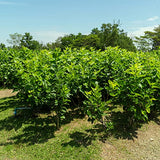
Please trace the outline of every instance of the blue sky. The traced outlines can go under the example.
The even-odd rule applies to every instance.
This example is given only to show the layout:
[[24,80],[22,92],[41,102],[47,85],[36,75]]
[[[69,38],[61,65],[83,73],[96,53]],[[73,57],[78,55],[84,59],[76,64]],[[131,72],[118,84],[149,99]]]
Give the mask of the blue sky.
[[60,36],[71,33],[76,34],[80,32],[83,34],[89,34],[93,28],[100,28],[103,23],[111,23],[116,22],[120,19],[120,25],[122,29],[126,32],[132,37],[141,35],[147,30],[153,30],[153,28],[160,24],[160,12],[159,8],[160,4],[160,0],[0,0],[0,43],[7,43],[6,40],[9,39],[9,34],[18,33],[24,34],[26,32],[30,32],[33,37],[37,40],[44,43],[49,42],[53,42]]

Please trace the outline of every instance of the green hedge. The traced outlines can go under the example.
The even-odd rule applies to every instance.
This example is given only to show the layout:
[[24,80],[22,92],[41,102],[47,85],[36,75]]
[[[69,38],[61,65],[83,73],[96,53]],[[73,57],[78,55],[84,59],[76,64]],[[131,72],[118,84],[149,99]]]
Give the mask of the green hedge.
[[34,108],[42,108],[49,107],[57,113],[57,126],[59,129],[62,119],[65,119],[65,113],[69,107],[80,107],[83,112],[88,116],[90,121],[101,120],[105,113],[113,107],[110,106],[115,106],[117,105],[123,107],[124,112],[130,118],[137,121],[141,120],[145,121],[148,120],[148,115],[153,111],[158,111],[160,100],[159,94],[160,74],[160,58],[159,60],[160,51],[156,51],[147,53],[139,52],[129,52],[123,49],[109,47],[104,51],[87,50],[83,49],[77,50],[76,49],[72,50],[68,48],[62,52],[59,48],[53,51],[44,50],[40,51],[32,51],[26,48],[22,48],[21,50],[0,50],[0,75],[1,83],[5,83],[9,87],[19,91],[18,95],[21,100]]

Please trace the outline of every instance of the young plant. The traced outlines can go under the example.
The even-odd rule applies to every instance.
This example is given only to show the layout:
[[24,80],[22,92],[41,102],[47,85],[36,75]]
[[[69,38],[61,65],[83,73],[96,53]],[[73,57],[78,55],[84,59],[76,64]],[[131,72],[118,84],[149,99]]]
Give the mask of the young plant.
[[107,102],[102,101],[102,92],[101,94],[102,88],[101,89],[99,85],[98,86],[98,81],[97,83],[96,81],[94,89],[92,87],[90,91],[85,91],[84,94],[86,96],[86,100],[84,102],[84,110],[85,112],[88,116],[88,120],[92,122],[92,124],[95,120],[102,121],[103,118],[108,110],[108,106]]

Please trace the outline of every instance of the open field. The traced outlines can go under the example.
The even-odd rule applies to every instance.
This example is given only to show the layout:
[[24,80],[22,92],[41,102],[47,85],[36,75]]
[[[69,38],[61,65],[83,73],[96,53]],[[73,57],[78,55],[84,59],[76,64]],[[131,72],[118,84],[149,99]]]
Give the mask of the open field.
[[[139,159],[154,160],[158,160],[160,156],[160,118],[155,118],[147,124],[144,124],[134,129],[130,129],[126,130],[121,126],[117,126],[116,130],[110,131],[104,133],[101,129],[100,124],[93,124],[89,123],[85,117],[78,117],[73,111],[72,117],[68,117],[67,122],[64,122],[60,130],[58,131],[56,130],[52,115],[46,115],[40,114],[36,117],[23,115],[19,117],[14,117],[13,112],[14,108],[22,105],[18,103],[18,100],[13,93],[9,90],[1,90],[0,93],[0,151],[0,159],[5,160],[19,160],[24,159],[28,160],[49,159],[72,159],[79,160],[83,159],[94,160],[102,159],[107,160],[117,160],[121,159],[125,160],[135,160]],[[6,99],[4,95],[7,97]]]

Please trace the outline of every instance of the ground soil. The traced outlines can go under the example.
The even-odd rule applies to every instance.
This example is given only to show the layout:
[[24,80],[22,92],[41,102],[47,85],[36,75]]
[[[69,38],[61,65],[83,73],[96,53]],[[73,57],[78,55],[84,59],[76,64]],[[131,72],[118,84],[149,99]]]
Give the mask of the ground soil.
[[16,95],[17,93],[18,92],[13,92],[13,90],[9,89],[11,90],[7,89],[3,89],[5,90],[0,90],[0,98],[10,97]]
[[110,137],[102,146],[102,159],[105,160],[160,160],[160,117],[152,121],[151,121],[147,124],[145,124],[140,128],[136,131],[136,136],[132,139],[121,139],[123,138],[118,139],[113,137]]

